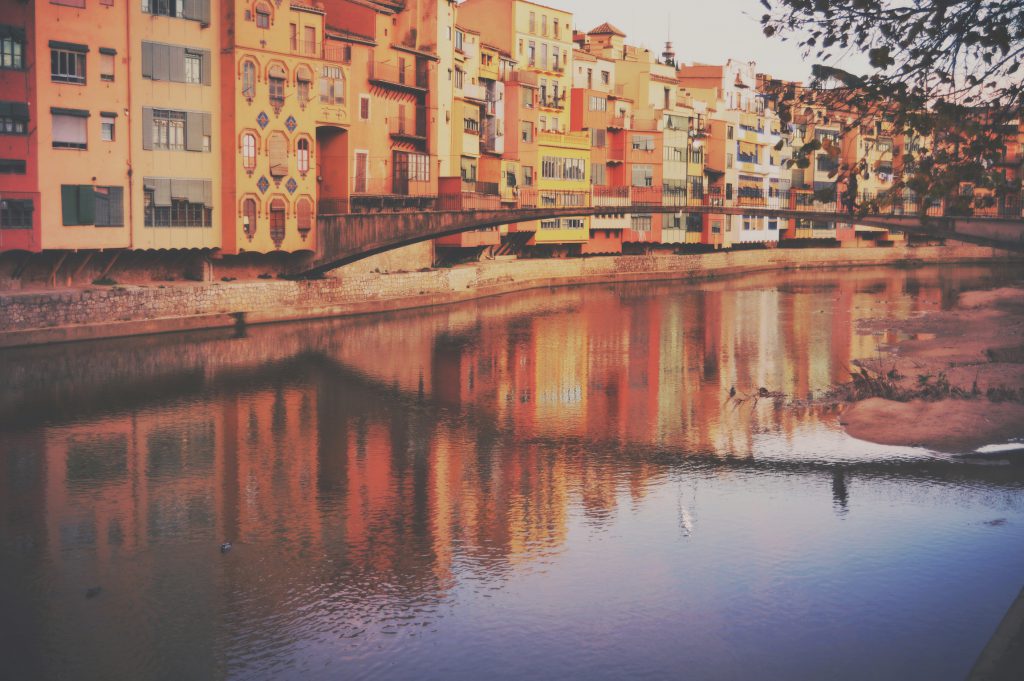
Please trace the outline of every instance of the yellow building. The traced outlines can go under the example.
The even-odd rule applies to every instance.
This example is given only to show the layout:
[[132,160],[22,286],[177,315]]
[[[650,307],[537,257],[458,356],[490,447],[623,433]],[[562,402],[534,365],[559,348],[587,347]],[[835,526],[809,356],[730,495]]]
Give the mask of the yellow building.
[[[559,207],[589,205],[591,173],[590,154],[590,132],[559,133],[542,131],[537,136],[540,170],[537,181],[537,205]],[[534,237],[535,244],[584,243],[589,239],[589,217],[571,217],[542,220]]]
[[352,52],[339,42],[334,50],[324,36],[324,11],[298,4],[276,4],[267,0],[258,0],[239,8],[225,28],[222,61],[224,120],[221,145],[225,179],[222,192],[225,208],[224,249],[226,253],[314,250],[318,194],[318,140],[322,129],[342,131],[349,121],[349,74]]
[[219,40],[223,15],[204,4],[201,17],[168,16],[156,2],[129,3],[133,49],[140,44],[141,52],[133,54],[129,76],[133,111],[128,123],[131,127],[131,151],[133,178],[131,188],[132,246],[140,249],[221,248],[225,229],[233,222],[232,203],[222,201],[222,148],[235,149],[222,129],[222,93]]

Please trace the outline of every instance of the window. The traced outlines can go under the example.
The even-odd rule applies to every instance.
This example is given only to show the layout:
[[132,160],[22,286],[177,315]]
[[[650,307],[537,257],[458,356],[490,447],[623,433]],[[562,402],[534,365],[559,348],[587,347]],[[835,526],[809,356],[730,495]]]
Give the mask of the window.
[[67,226],[82,226],[86,225],[105,226],[123,226],[123,188],[86,185],[61,185],[61,199],[62,225]]
[[269,99],[271,104],[276,107],[282,106],[284,102],[284,92],[285,82],[284,78],[272,76],[268,77],[269,89]]
[[264,6],[261,6],[256,8],[255,17],[256,24],[258,28],[269,29],[270,25],[270,10]]
[[359,114],[361,120],[366,121],[370,119],[370,97],[367,95],[360,95],[360,101]]
[[21,159],[0,159],[0,174],[26,174],[26,161]]
[[540,65],[543,70],[548,68],[548,43],[541,43],[541,58]]
[[87,149],[87,124],[89,113],[86,111],[65,109],[51,110],[53,130],[52,135],[52,148],[58,148]]
[[551,229],[559,229],[559,219],[549,219],[547,220],[542,220],[540,223],[540,229],[544,230]]
[[553,34],[556,39],[560,39],[560,26],[559,19],[555,18],[553,20]]
[[455,49],[459,51],[463,51],[464,39],[464,32],[460,30],[456,30],[455,35]]
[[252,100],[255,96],[256,66],[252,61],[244,61],[242,69],[242,95],[248,99]]
[[284,133],[279,131],[274,131],[270,136],[268,142],[268,152],[271,176],[276,178],[283,177],[288,174],[288,140]]
[[96,186],[94,190],[95,209],[94,210],[95,220],[94,224],[99,227],[119,227],[124,226],[123,197],[123,187]]
[[530,187],[534,185],[534,168],[531,166],[523,166],[523,186]]
[[185,52],[184,63],[185,68],[184,75],[184,83],[199,84],[203,82],[202,73],[202,56],[198,54],[190,52]]
[[101,113],[101,140],[111,142],[115,140],[115,116],[109,116]]
[[307,26],[303,28],[304,38],[303,51],[305,54],[314,55],[317,53],[316,31],[315,27]]
[[590,111],[601,112],[607,111],[608,100],[604,97],[598,96],[591,96],[589,104],[590,106]]
[[462,157],[460,164],[460,175],[462,180],[466,182],[476,182],[477,178],[477,163],[473,158]]
[[245,198],[242,204],[242,221],[243,231],[250,242],[256,233],[257,229],[257,207],[256,200],[252,198]]
[[309,80],[297,80],[297,97],[300,104],[304,105],[310,101],[311,97],[311,85]]
[[454,72],[454,87],[457,89],[464,89],[464,71],[458,68],[456,68]]
[[591,144],[592,148],[602,148],[606,147],[607,141],[607,132],[605,129],[597,128],[593,128],[591,131]]
[[528,64],[532,67],[536,65],[536,45],[534,41],[529,41],[528,46]]
[[[194,20],[208,25],[210,20],[210,0],[142,0],[142,11],[149,14]],[[103,4],[112,4],[112,0],[102,0]]]
[[85,50],[51,49],[51,81],[56,82],[78,84],[86,84],[86,58]]
[[270,209],[270,235],[276,247],[280,248],[285,237],[286,225],[286,208],[284,200],[280,198],[275,198],[271,200]]
[[584,222],[582,218],[566,218],[561,220],[563,229],[584,229]]
[[298,171],[304,175],[309,171],[310,165],[310,145],[308,139],[303,138],[298,140],[297,145],[297,165]]
[[256,136],[252,133],[244,133],[242,137],[242,159],[244,168],[250,171],[254,169],[256,164]]
[[24,34],[21,28],[0,25],[0,68],[9,69],[24,69]]
[[585,159],[544,156],[542,160],[542,177],[546,179],[570,180],[581,181],[586,180],[586,163]]
[[653,187],[653,166],[649,164],[634,164],[632,168],[632,186],[637,187]]
[[24,102],[6,101],[0,101],[0,135],[19,135],[26,134],[28,128],[29,114],[28,104]]
[[106,50],[106,48],[100,48],[100,74],[101,80],[111,82],[115,80],[115,52]]
[[733,154],[731,153],[727,153],[726,156],[726,168],[728,169],[733,167]]
[[606,70],[601,70],[601,83],[604,85],[610,85],[610,72]]
[[640,232],[650,232],[652,228],[652,215],[631,215],[631,229]]
[[320,84],[320,99],[321,103],[334,104],[343,104],[345,101],[345,80],[341,68],[336,66],[324,66],[322,72]]
[[464,131],[473,134],[479,134],[480,130],[480,125],[479,120],[470,116],[464,117]]
[[202,179],[152,178],[146,177],[143,182],[144,190],[144,227],[212,227],[212,181]]
[[187,116],[185,112],[154,109],[153,113],[152,138],[152,148],[158,150],[180,151],[185,149],[185,133]]
[[607,185],[606,172],[606,167],[604,163],[598,163],[591,163],[591,184],[595,186],[603,186]]
[[632,138],[631,146],[634,151],[655,151],[655,144],[654,137],[649,135],[634,135]]
[[734,126],[730,125],[728,126],[727,127],[727,138],[731,140],[734,139]]
[[154,80],[162,80],[174,82],[210,85],[212,81],[212,61],[210,51],[160,43],[142,41],[141,67],[142,77]]
[[34,205],[32,199],[5,199],[0,202],[0,223],[3,229],[31,229],[33,226],[33,221]]
[[533,141],[534,135],[534,126],[532,122],[527,121],[523,121],[521,124],[521,135],[522,141],[528,143]]
[[528,29],[529,33],[536,33],[536,12],[529,12],[529,22]]
[[304,197],[298,200],[296,207],[297,229],[302,239],[305,240],[312,228],[312,214],[313,216],[312,201]]
[[534,92],[531,88],[526,87],[522,88],[523,99],[522,103],[524,108],[531,109],[534,107],[533,96],[534,98]]
[[547,37],[548,31],[548,24],[546,15],[541,15],[541,34]]

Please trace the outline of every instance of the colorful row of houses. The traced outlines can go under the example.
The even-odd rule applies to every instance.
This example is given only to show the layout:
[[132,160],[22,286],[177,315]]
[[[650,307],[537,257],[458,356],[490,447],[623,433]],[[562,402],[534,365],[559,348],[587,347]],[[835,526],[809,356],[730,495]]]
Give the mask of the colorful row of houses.
[[[353,212],[514,206],[529,191],[544,205],[679,205],[679,201],[811,201],[835,183],[836,165],[870,157],[861,190],[883,191],[893,183],[902,140],[880,119],[840,135],[842,123],[820,108],[801,112],[795,125],[781,125],[766,84],[774,82],[751,63],[681,64],[669,44],[661,55],[627,44],[625,35],[608,22],[585,33],[575,29],[572,13],[521,0],[221,0],[46,0],[32,3],[0,0],[0,250],[201,249],[224,254],[313,251],[318,239],[317,216]],[[849,242],[868,235],[867,229],[749,216],[621,213],[610,217],[556,218],[451,236],[435,242],[439,253],[451,258],[490,254],[593,254],[699,245],[711,248],[809,237]],[[815,138],[832,142],[803,171],[787,167],[793,144]]]

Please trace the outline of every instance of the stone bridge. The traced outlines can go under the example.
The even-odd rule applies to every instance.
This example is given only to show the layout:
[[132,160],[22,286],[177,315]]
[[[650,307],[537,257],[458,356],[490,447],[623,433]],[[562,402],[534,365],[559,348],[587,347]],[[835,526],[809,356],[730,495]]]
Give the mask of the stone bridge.
[[[638,201],[632,198],[610,202],[594,196],[594,206],[588,193],[577,193],[574,200],[551,191],[553,205],[528,205],[535,202],[519,198],[518,203],[503,208],[497,198],[490,205],[463,208],[463,202],[452,204],[440,201],[438,210],[320,215],[318,219],[318,245],[316,253],[293,273],[297,277],[315,276],[375,254],[424,241],[468,231],[516,223],[565,217],[610,216],[636,213],[742,215],[841,223],[880,227],[1011,250],[1024,250],[1024,219],[1018,216],[1002,217],[958,217],[941,215],[940,207],[933,207],[919,214],[915,207],[903,203],[904,210],[860,216],[838,211],[835,204],[798,206],[788,196],[753,204],[744,198],[726,202],[720,199],[681,201]],[[541,192],[541,202],[546,203],[545,194]]]

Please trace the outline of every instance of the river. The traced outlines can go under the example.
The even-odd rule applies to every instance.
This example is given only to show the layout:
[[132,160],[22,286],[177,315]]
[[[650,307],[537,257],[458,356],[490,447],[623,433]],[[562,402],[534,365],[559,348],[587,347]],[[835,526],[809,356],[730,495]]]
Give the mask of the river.
[[[437,308],[343,319],[0,351],[0,654],[6,678],[73,679],[810,679],[962,680],[1024,582],[1024,467],[982,465],[918,448],[873,445],[846,436],[831,408],[790,405],[847,378],[852,358],[873,356],[896,337],[858,332],[861,319],[903,317],[954,306],[959,291],[1002,285],[1020,276],[1010,269],[951,267],[762,274],[695,284],[651,283],[538,290]],[[786,397],[759,397],[760,387]]]

